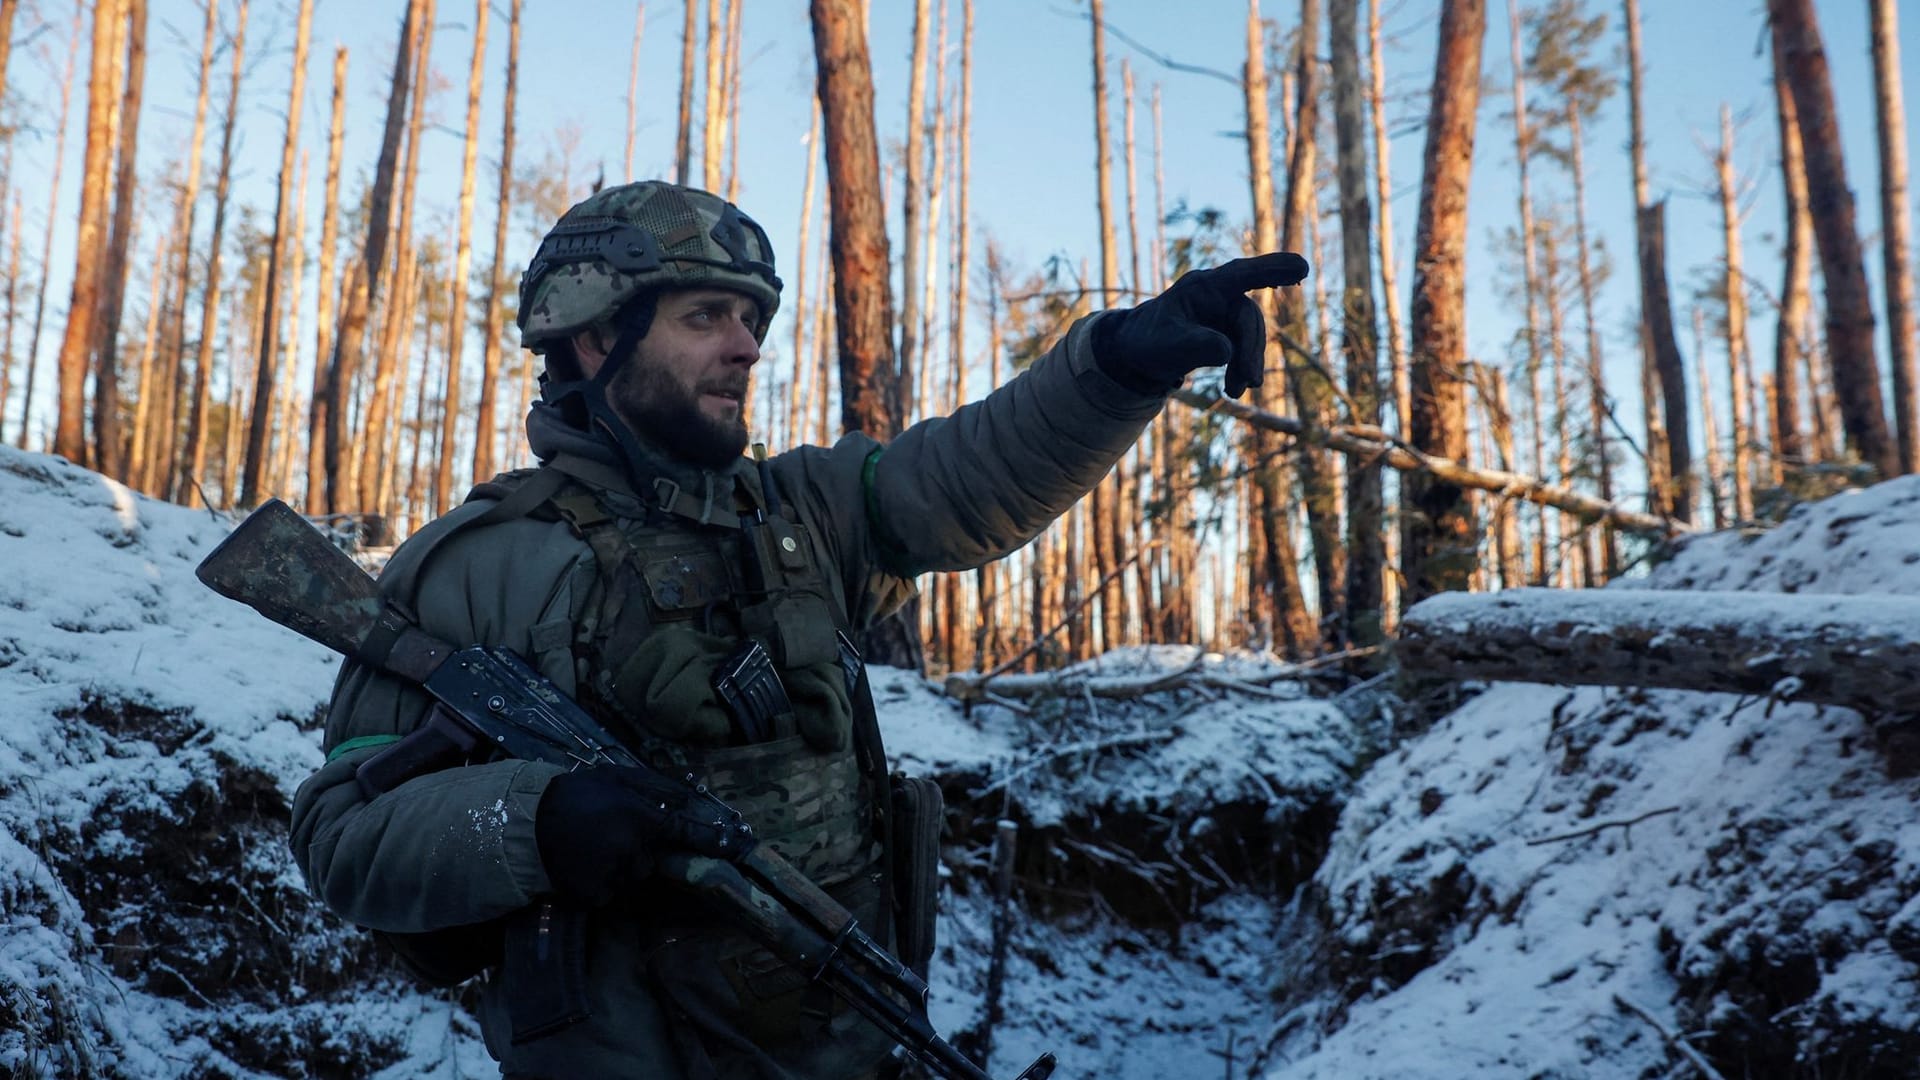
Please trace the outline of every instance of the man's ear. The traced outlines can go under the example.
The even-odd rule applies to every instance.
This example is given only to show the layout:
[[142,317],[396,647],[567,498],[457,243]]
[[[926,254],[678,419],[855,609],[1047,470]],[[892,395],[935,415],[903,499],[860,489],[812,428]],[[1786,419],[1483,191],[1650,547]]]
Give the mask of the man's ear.
[[590,379],[595,378],[606,359],[606,347],[602,342],[597,327],[589,327],[575,333],[571,338],[571,342],[575,358],[583,378]]

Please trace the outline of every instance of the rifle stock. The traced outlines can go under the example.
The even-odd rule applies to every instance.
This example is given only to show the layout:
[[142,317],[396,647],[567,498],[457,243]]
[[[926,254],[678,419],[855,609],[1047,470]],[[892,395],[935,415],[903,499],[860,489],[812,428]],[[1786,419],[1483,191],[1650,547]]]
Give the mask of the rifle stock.
[[[397,633],[374,580],[313,526],[278,499],[259,507],[203,560],[195,574],[212,589],[339,653],[365,660],[404,651],[407,661],[383,663],[385,670],[419,684],[439,701],[432,722],[361,765],[363,770],[388,762],[443,762],[443,746],[462,741],[446,727],[464,728],[470,750],[483,743],[509,756],[554,762],[570,768],[612,765],[644,770],[684,793],[688,813],[703,826],[740,839],[730,859],[676,852],[660,860],[660,872],[717,901],[734,921],[782,959],[821,981],[943,1080],[991,1080],[990,1076],[935,1033],[924,1012],[929,989],[921,979],[859,928],[852,914],[767,846],[758,844],[738,815],[691,777],[670,777],[632,754],[576,703],[509,649],[476,645],[457,649],[409,627]],[[1044,1053],[1015,1080],[1047,1080],[1055,1067],[1054,1055]],[[385,636],[388,647],[369,652],[368,641]]]

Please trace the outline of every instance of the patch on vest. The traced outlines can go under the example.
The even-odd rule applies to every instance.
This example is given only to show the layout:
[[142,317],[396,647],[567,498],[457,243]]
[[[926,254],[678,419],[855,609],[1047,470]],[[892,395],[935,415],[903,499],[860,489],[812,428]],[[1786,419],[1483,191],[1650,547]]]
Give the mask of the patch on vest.
[[728,599],[733,592],[726,562],[717,551],[682,552],[648,562],[641,568],[653,605],[665,612],[703,609],[712,603]]

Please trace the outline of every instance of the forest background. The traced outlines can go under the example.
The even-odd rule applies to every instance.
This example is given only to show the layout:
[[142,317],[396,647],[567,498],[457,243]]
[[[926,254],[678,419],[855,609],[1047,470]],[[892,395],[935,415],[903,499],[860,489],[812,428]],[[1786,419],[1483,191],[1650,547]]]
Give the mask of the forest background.
[[[714,1],[561,4],[493,0],[477,57],[481,7],[455,0],[429,5],[420,106],[391,94],[405,3],[253,0],[233,82],[240,0],[221,0],[209,39],[205,5],[179,0],[0,0],[7,43],[0,205],[0,440],[57,449],[76,275],[96,285],[82,354],[85,447],[69,454],[152,493],[228,509],[278,494],[318,515],[380,510],[400,535],[492,468],[523,464],[517,431],[529,374],[509,328],[512,286],[543,230],[596,182],[675,174],[726,191],[772,233],[789,289],[760,370],[755,432],[778,448],[838,434],[835,326],[821,301],[830,186],[812,116],[818,41],[808,5]],[[1260,247],[1261,222],[1316,261],[1299,311],[1274,310],[1317,358],[1296,371],[1333,373],[1348,391],[1303,409],[1283,391],[1261,408],[1436,450],[1387,406],[1377,426],[1358,416],[1340,336],[1341,236],[1330,2],[1038,4],[814,1],[867,21],[894,315],[887,347],[919,375],[905,420],[981,395],[1079,311],[1153,292],[1178,268]],[[1402,343],[1411,335],[1417,230],[1435,79],[1463,66],[1442,25],[1480,16],[1477,121],[1464,234],[1464,338],[1453,376],[1472,387],[1460,431],[1469,460],[1599,497],[1597,430],[1611,429],[1612,500],[1648,510],[1643,369],[1623,5],[1565,0],[1557,7],[1592,100],[1584,137],[1585,215],[1594,250],[1594,306],[1583,310],[1570,249],[1577,206],[1551,62],[1542,59],[1547,3],[1356,3],[1361,82],[1379,61],[1383,116],[1393,242],[1373,303],[1392,297]],[[1871,17],[1893,3],[1714,5],[1651,0],[1640,7],[1648,200],[1666,200],[1666,268],[1692,415],[1693,517],[1710,525],[1763,519],[1820,486],[1864,480],[1840,434],[1845,372],[1818,346],[1798,361],[1827,398],[1797,420],[1810,446],[1788,454],[1764,414],[1790,230],[1768,9],[1801,9],[1818,15],[1873,312],[1882,400],[1903,400],[1888,350]],[[1027,663],[1066,659],[1138,639],[1273,645],[1294,653],[1368,642],[1318,520],[1355,522],[1338,459],[1326,516],[1312,506],[1314,475],[1240,476],[1246,463],[1313,459],[1177,405],[1107,492],[995,575],[938,581],[922,616],[936,667],[1003,664],[1058,624],[1067,628]],[[340,346],[351,267],[365,255],[388,112],[420,136],[395,145],[396,184],[346,443],[365,442],[376,397],[393,413],[367,500],[318,499],[307,480],[316,368]],[[1471,565],[1438,586],[1600,581],[1653,548],[1629,543],[1611,560],[1588,525],[1488,496],[1467,512]],[[1516,51],[1526,73],[1528,197],[1537,277],[1529,302],[1513,97]],[[269,310],[278,373],[261,451],[247,448]],[[1401,587],[1400,484],[1387,480],[1386,624]],[[474,430],[489,345],[498,350],[491,461],[476,460]],[[1296,577],[1267,559],[1261,505],[1280,504]],[[1298,184],[1290,141],[1309,100],[1318,152]],[[1589,320],[1613,417],[1590,424]],[[183,445],[204,371],[206,459],[193,468]],[[99,436],[102,352],[116,353],[108,452]],[[1747,263],[1731,271],[1723,199],[1730,192]],[[1250,126],[1267,136],[1268,195],[1248,152]],[[676,149],[687,57],[691,55],[688,147]],[[504,241],[496,240],[503,149],[510,145]],[[94,54],[140,59],[132,85]],[[169,386],[173,454],[150,454],[164,427]],[[1315,45],[1306,68],[1295,49],[1304,22]],[[381,356],[395,365],[383,392],[371,381]],[[1367,129],[1371,191],[1383,162]],[[117,303],[96,287],[121,268]],[[278,210],[289,242],[271,259]],[[1365,37],[1369,14],[1380,23],[1377,57]],[[1298,188],[1312,212],[1289,223]],[[447,382],[450,338],[463,376]],[[201,178],[185,200],[196,144]],[[507,127],[507,69],[518,85]],[[219,168],[231,112],[231,164]]]

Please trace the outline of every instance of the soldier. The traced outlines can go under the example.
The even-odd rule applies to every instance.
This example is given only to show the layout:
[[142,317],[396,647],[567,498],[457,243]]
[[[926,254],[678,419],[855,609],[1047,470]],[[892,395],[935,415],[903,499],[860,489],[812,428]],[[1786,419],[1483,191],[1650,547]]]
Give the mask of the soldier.
[[[1084,317],[1032,367],[984,400],[914,426],[885,446],[863,435],[750,460],[743,404],[781,289],[766,233],[733,205],[704,191],[647,181],[602,190],[571,209],[544,240],[521,281],[521,342],[546,362],[526,430],[540,468],[499,476],[400,546],[380,580],[387,602],[441,640],[509,646],[583,704],[644,759],[698,776],[787,858],[923,973],[930,953],[938,810],[918,787],[892,793],[864,677],[849,638],[905,602],[919,573],[977,567],[1025,544],[1104,476],[1193,368],[1226,365],[1230,393],[1259,384],[1266,327],[1247,289],[1297,284],[1308,270],[1298,255],[1271,254],[1192,273],[1138,308]],[[418,971],[447,983],[487,970],[479,1007],[486,1043],[507,1076],[843,1080],[884,1075],[889,1046],[872,1027],[651,872],[664,838],[646,833],[643,795],[613,766],[568,772],[550,764],[504,760],[426,771],[381,789],[356,778],[357,766],[420,725],[432,702],[419,689],[352,661],[342,669],[325,728],[326,763],[297,792],[291,845],[313,891],[339,916],[380,933]]]

